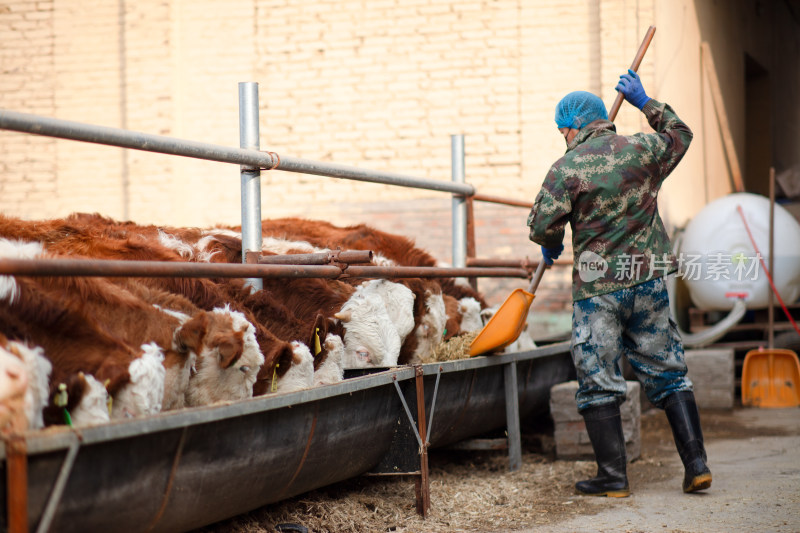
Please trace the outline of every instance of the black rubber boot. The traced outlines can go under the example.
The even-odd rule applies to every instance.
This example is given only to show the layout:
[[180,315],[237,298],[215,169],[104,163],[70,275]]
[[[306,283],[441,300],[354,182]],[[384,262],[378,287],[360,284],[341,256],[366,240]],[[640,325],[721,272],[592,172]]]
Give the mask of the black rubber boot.
[[683,483],[683,491],[687,493],[703,490],[710,487],[712,480],[712,475],[706,463],[707,457],[704,447],[699,415],[693,393],[689,391],[680,391],[668,397],[665,404],[665,412],[672,430],[677,449],[685,469],[685,475]]
[[578,493],[586,495],[614,497],[627,497],[630,493],[626,472],[627,463],[625,443],[619,406],[615,403],[611,403],[587,409],[581,412],[585,422],[587,430],[595,455],[598,468],[596,477],[576,483],[575,487]]

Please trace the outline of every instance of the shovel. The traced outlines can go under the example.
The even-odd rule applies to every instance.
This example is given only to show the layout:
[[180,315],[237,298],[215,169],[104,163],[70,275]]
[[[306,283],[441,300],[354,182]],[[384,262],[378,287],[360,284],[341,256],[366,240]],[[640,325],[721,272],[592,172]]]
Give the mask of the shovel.
[[797,387],[800,382],[800,365],[797,354],[793,350],[771,348],[766,350],[762,348],[748,351],[743,364],[741,387],[742,405],[763,408],[783,408],[800,406],[800,392]]
[[[518,338],[525,326],[530,306],[534,298],[534,293],[542,277],[545,267],[545,263],[542,259],[538,266],[528,290],[516,289],[510,294],[473,341],[470,345],[469,353],[470,357],[504,348],[513,342]],[[631,65],[630,69],[636,73],[655,33],[655,26],[650,26],[643,40]],[[620,91],[609,113],[609,120],[613,122],[619,110],[624,99],[624,95]]]
[[473,341],[470,345],[469,355],[474,356],[504,348],[516,340],[524,329],[529,308],[534,298],[534,293],[542,277],[546,265],[543,259],[538,265],[527,291],[520,289],[516,289],[510,294]]

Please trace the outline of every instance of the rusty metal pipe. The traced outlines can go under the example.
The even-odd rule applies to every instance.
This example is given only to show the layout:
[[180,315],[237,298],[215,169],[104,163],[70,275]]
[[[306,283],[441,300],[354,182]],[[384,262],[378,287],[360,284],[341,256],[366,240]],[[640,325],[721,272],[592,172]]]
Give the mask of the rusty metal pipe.
[[386,278],[407,278],[411,277],[432,278],[467,277],[514,277],[525,278],[529,277],[528,272],[523,269],[499,268],[451,268],[429,267],[388,267],[366,266],[350,266],[344,272],[350,277],[359,278],[363,277]]
[[456,277],[528,277],[528,272],[523,269],[497,268],[486,269],[474,268],[402,267],[349,266],[344,270],[338,266],[316,265],[264,265],[213,263],[200,263],[75,259],[0,259],[0,275],[51,276],[73,275],[111,277],[196,277],[229,278],[310,278],[314,277],[335,279],[343,276],[362,278],[398,278],[421,277],[437,278]]
[[6,499],[9,533],[25,533],[29,532],[28,513],[28,462],[26,441],[21,435],[11,435],[5,440],[6,464]]
[[530,202],[522,201],[500,197],[493,196],[480,194],[475,194],[472,198],[476,201],[480,201],[500,204],[517,207],[522,207],[530,209],[534,205]]
[[417,421],[421,445],[419,450],[420,458],[420,476],[417,480],[415,488],[416,496],[416,509],[418,514],[425,518],[427,517],[430,506],[430,486],[427,437],[426,430],[426,421],[424,389],[424,372],[421,365],[415,365],[415,380],[417,411]]
[[329,253],[292,254],[282,255],[271,255],[261,256],[258,262],[263,265],[267,264],[300,265],[327,265],[338,262],[339,263],[354,264],[371,263],[374,253],[370,250],[346,250],[344,251],[333,251]]
[[[517,268],[523,268],[527,270],[534,270],[538,265],[539,261],[532,261],[528,258],[522,259],[510,259],[488,258],[469,258],[467,261],[467,267],[478,267],[483,268],[494,267]],[[572,260],[559,260],[554,261],[554,266],[570,266],[573,264]]]

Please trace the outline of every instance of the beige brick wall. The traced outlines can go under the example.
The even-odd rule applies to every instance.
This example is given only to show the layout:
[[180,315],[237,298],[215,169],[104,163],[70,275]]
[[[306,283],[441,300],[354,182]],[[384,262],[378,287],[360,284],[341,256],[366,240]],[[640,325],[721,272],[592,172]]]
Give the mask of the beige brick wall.
[[[33,2],[21,1],[0,3],[0,65],[2,69],[0,76],[0,107],[20,111],[50,116],[55,113],[54,90],[55,81],[54,68],[53,2]],[[53,154],[56,142],[52,139],[0,131],[0,212],[32,217],[45,215],[36,208],[54,196],[56,188],[56,164]]]
[[[122,92],[119,8],[117,3],[64,0],[54,0],[53,6],[55,114],[58,118],[108,126],[120,126],[122,113]],[[125,153],[119,149],[59,140],[54,155],[56,162],[56,185],[55,196],[36,209],[44,216],[51,212],[59,214],[77,209],[113,214],[122,213],[122,186],[121,163]]]

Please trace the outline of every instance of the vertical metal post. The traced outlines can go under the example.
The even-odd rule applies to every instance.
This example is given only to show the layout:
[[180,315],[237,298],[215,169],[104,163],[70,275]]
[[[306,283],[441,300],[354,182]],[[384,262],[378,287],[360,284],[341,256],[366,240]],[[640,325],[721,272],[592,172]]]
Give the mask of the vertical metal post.
[[[474,198],[470,196],[466,198],[466,254],[467,258],[476,258],[475,226],[474,219]],[[470,277],[468,280],[471,287],[476,291],[478,291],[478,277]]]
[[[774,220],[775,198],[775,171],[774,167],[770,167],[769,176],[769,196],[770,202],[769,217],[768,252],[769,256],[768,267],[770,279],[774,279]],[[770,289],[768,301],[768,347],[770,350],[774,348],[774,333],[775,329],[774,324],[774,293]]]
[[[257,263],[262,247],[260,168],[241,164],[240,171],[241,175],[242,263]],[[240,148],[255,150],[260,150],[259,117],[258,84],[254,82],[242,82],[238,84],[239,93]],[[251,278],[246,280],[247,284],[259,290],[263,288],[263,281],[259,278]]]
[[25,438],[18,435],[11,435],[5,440],[6,460],[6,490],[8,529],[8,533],[25,533],[29,532],[28,521],[28,486],[27,463],[27,448]]
[[519,416],[519,408],[516,360],[504,365],[504,380],[506,412],[509,458],[509,465],[510,471],[517,471],[521,466],[521,434]]
[[[462,268],[466,266],[466,258],[467,244],[466,246],[467,221],[466,198],[453,195],[452,203],[452,266],[458,268]],[[464,134],[458,134],[456,135],[451,135],[451,163],[452,181],[456,183],[465,183],[464,146]]]
[[414,365],[417,408],[417,419],[419,435],[421,444],[420,449],[420,476],[417,480],[416,485],[416,508],[419,515],[426,519],[430,504],[430,490],[428,460],[428,452],[426,426],[425,401],[424,396],[424,371],[421,365]]

